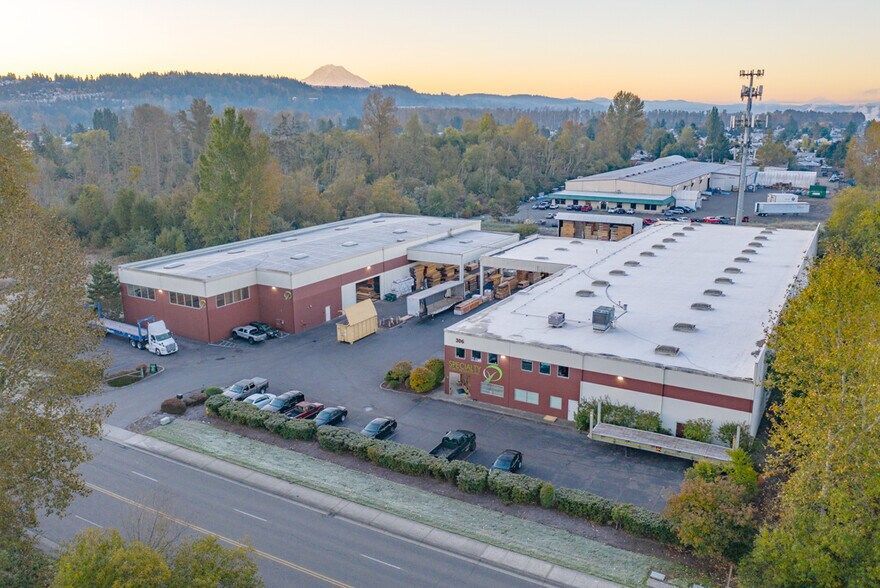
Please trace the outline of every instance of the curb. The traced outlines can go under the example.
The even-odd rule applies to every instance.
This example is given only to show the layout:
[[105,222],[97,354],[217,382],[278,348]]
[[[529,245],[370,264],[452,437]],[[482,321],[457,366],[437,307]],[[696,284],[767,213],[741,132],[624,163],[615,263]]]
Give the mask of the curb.
[[334,516],[471,560],[557,586],[568,586],[586,588],[608,588],[620,586],[615,583],[509,550],[500,548],[344,499],[326,494],[153,438],[110,425],[103,425],[102,438],[118,444],[136,448],[186,464],[294,501]]

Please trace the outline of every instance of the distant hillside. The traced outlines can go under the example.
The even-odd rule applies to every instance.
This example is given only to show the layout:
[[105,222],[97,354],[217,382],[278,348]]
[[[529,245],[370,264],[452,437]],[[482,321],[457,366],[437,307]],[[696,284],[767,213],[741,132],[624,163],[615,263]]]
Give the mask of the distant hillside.
[[[78,123],[89,126],[95,109],[105,107],[122,113],[140,104],[149,103],[174,111],[187,108],[195,97],[203,97],[218,111],[226,106],[254,109],[269,115],[284,111],[302,112],[313,118],[345,119],[360,116],[364,99],[373,89],[366,87],[331,87],[311,85],[293,78],[236,74],[214,74],[187,72],[167,72],[134,76],[129,74],[103,75],[92,78],[65,76],[50,77],[38,74],[24,78],[0,77],[0,110],[9,112],[25,129],[36,130],[44,124],[57,131]],[[507,96],[481,93],[457,95],[420,93],[406,86],[388,85],[376,89],[394,98],[401,109],[427,109],[554,111],[604,111],[610,101],[606,98],[587,100],[519,94]],[[712,105],[672,100],[668,101],[646,101],[646,110],[673,110],[695,112],[708,110]],[[786,108],[807,109],[799,106],[762,103],[758,111]],[[742,105],[720,105],[729,112],[741,111]],[[837,110],[853,112],[856,107],[836,106]]]
[[320,67],[302,81],[312,86],[325,87],[342,87],[367,88],[371,86],[369,82],[363,78],[352,73],[343,67],[330,64]]

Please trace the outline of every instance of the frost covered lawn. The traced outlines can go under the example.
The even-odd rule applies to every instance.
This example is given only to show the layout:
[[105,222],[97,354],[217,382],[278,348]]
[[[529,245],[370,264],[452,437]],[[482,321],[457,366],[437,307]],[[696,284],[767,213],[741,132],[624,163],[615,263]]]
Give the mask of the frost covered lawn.
[[220,430],[203,423],[178,419],[169,425],[156,428],[148,433],[152,437],[291,482],[473,539],[620,583],[633,586],[644,585],[650,570],[657,569],[677,578],[677,584],[686,585],[694,581],[707,582],[691,570],[673,562],[616,548],[552,527],[508,515],[351,469],[326,461]]

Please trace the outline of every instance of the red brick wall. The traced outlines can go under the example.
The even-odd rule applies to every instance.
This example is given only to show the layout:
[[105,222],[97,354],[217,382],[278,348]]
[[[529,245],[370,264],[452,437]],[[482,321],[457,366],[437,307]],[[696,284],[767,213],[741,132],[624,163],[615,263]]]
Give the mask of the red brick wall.
[[204,308],[198,309],[171,304],[168,300],[168,291],[155,290],[157,299],[154,301],[128,296],[124,284],[122,290],[122,296],[123,308],[126,322],[134,324],[138,320],[147,316],[154,315],[159,320],[164,320],[171,331],[187,338],[205,341],[209,340],[208,321],[208,314]]
[[245,325],[260,318],[260,305],[259,294],[252,285],[249,289],[249,299],[223,306],[218,308],[216,302],[216,296],[211,296],[207,298],[208,335],[207,340],[211,342],[219,341],[230,337],[232,329],[238,326]]

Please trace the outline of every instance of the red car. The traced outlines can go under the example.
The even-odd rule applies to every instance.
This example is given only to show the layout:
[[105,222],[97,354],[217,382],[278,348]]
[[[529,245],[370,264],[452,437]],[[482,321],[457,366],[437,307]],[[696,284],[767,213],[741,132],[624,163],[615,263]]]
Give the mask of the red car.
[[286,415],[295,419],[312,419],[325,408],[324,404],[316,402],[303,401],[296,404],[293,409]]
[[592,206],[588,204],[586,205],[584,205],[580,206],[580,211],[583,212],[588,212],[592,211]]
[[643,225],[645,226],[649,226],[657,222],[657,219],[651,218],[644,218],[643,221]]
[[705,217],[699,221],[701,222],[709,224],[722,224],[722,219],[718,217],[712,216],[708,216],[710,217]]

